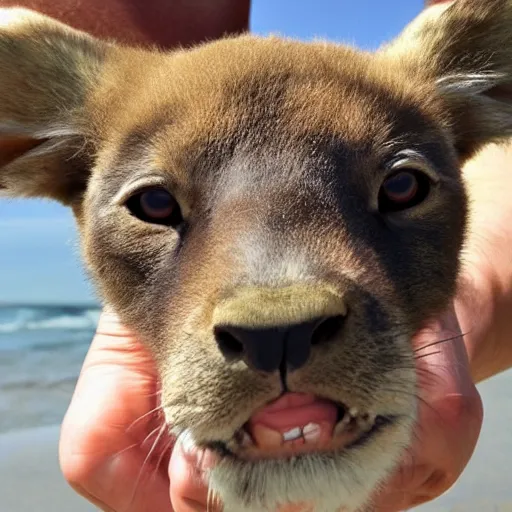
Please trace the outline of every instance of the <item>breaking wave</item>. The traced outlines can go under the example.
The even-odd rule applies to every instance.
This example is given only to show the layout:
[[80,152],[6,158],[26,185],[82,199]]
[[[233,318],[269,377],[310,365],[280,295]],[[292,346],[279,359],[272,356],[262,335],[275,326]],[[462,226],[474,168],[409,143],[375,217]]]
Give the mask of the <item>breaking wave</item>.
[[40,330],[87,331],[93,331],[97,325],[101,309],[94,307],[62,306],[34,306],[32,307],[0,307],[0,333],[4,334]]

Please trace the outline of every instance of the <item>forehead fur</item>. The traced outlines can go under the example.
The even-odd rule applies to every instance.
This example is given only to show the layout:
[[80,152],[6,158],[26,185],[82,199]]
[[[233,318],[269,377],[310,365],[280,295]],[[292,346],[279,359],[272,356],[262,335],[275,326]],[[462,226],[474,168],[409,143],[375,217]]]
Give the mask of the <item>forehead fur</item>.
[[[306,137],[342,137],[348,145],[371,141],[383,143],[391,136],[397,121],[414,113],[441,119],[439,106],[434,100],[433,85],[421,80],[415,83],[401,74],[400,67],[385,59],[350,48],[320,42],[313,44],[279,39],[248,36],[240,38],[223,40],[192,50],[170,54],[150,54],[134,50],[114,49],[104,71],[104,87],[96,90],[93,101],[97,106],[96,128],[109,140],[117,136],[127,142],[122,150],[166,128],[165,139],[171,140],[174,148],[204,143],[213,134],[220,134],[225,139],[243,143],[249,134],[255,146],[284,132],[286,140],[280,140],[281,146],[296,143]],[[117,84],[111,95],[105,92],[112,83]]]

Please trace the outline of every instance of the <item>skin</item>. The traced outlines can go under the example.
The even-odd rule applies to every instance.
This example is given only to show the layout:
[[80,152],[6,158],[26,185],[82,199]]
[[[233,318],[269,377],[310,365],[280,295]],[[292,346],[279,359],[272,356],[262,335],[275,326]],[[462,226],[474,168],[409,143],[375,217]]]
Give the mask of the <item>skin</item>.
[[234,34],[248,30],[250,0],[195,0],[191,2],[159,0],[147,0],[142,3],[135,0],[90,0],[77,2],[68,0],[0,0],[0,6],[7,7],[17,6],[29,8],[57,19],[73,27],[90,33],[101,39],[107,38],[133,45],[157,45],[162,48],[171,49],[177,46],[189,46],[202,41],[216,39],[227,33]]
[[[394,512],[430,500],[442,493],[455,482],[470,458],[477,440],[482,419],[481,401],[474,384],[512,365],[512,350],[506,336],[512,326],[506,312],[510,307],[511,269],[503,247],[510,247],[512,210],[503,191],[509,190],[505,170],[508,151],[488,150],[468,165],[466,174],[476,207],[473,218],[464,278],[460,293],[452,309],[434,323],[431,330],[418,334],[414,341],[416,348],[462,333],[469,333],[424,351],[431,355],[421,358],[423,399],[416,435],[416,442],[400,469],[377,500],[377,511]],[[60,450],[61,464],[65,477],[76,490],[103,510],[139,512],[156,510],[180,512],[206,510],[207,491],[201,479],[201,467],[214,463],[175,445],[169,462],[167,454],[172,441],[158,437],[159,418],[149,413],[157,406],[157,380],[152,360],[135,338],[123,328],[112,314],[104,313],[80,377],[75,394],[63,424]],[[246,28],[244,13],[238,15],[224,1],[221,6],[234,15],[232,19],[219,8],[210,22],[218,28],[206,31],[198,25],[197,33],[187,32],[188,36],[174,31],[172,41],[155,20],[173,13],[161,14],[150,24],[132,20],[129,2],[90,2],[84,16],[66,11],[64,0],[50,7],[42,1],[22,4],[40,10],[75,26],[102,36],[109,35],[130,42],[152,40],[168,48],[178,41],[188,44],[200,39],[202,33],[211,39],[226,30],[235,32]],[[181,20],[202,12],[208,21],[210,13],[205,5],[199,4],[189,14],[179,6],[174,14]],[[102,20],[116,19],[112,27],[105,20],[97,25],[97,9],[103,9]],[[308,510],[307,506],[291,505],[285,512]],[[163,3],[154,2],[155,9],[163,9]],[[475,186],[485,178],[486,187]]]

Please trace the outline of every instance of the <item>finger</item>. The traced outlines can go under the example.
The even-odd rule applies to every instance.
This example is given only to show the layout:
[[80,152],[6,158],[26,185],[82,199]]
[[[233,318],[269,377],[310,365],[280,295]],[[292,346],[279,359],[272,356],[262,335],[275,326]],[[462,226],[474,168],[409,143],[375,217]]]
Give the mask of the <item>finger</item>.
[[149,466],[145,467],[145,459],[136,452],[129,452],[113,458],[95,467],[91,467],[86,464],[77,464],[74,472],[68,478],[69,483],[78,492],[103,510],[119,512],[151,512],[157,510],[161,512],[173,512],[169,497],[169,481]]
[[[61,465],[65,477],[75,490],[105,510],[132,512],[155,510],[166,512],[171,510],[167,474],[156,469],[148,451],[157,449],[155,437],[146,439],[154,424],[154,418],[147,414],[156,406],[155,384],[156,380],[151,358],[130,333],[122,328],[111,314],[104,314],[101,319],[63,424],[59,448]],[[139,418],[143,418],[134,427],[130,428]]]
[[[217,512],[222,512],[222,505],[208,489],[206,471],[214,466],[217,457],[208,451],[199,451],[193,448],[185,446],[185,443],[178,442],[172,456],[169,471],[171,486],[171,501],[175,512]],[[311,504],[288,504],[279,508],[277,512],[313,512],[314,508]]]
[[418,494],[424,483],[431,475],[432,469],[430,465],[426,464],[410,465],[406,463],[401,465],[395,473],[386,483],[382,491],[379,492],[374,502],[374,508],[375,512],[397,512],[407,509]]
[[453,307],[442,316],[417,335],[413,340],[420,385],[430,401],[444,400],[448,394],[473,396],[475,388],[469,368],[469,362],[462,335]]
[[414,338],[414,345],[417,361],[420,399],[417,424],[412,445],[404,458],[403,464],[385,487],[386,491],[379,496],[377,510],[381,512],[394,512],[415,506],[435,498],[452,486],[462,472],[473,452],[479,435],[482,418],[482,406],[479,394],[471,378],[467,356],[454,311],[450,311]]
[[427,6],[429,6],[437,4],[449,4],[453,3],[453,0],[427,0]]
[[[419,358],[417,362],[421,397],[416,444],[423,447],[426,459],[430,461],[444,461],[446,467],[459,475],[473,453],[480,431],[483,415],[481,398],[472,380],[468,358],[455,313],[452,309],[440,318],[437,338],[448,341],[435,345],[435,351],[426,348],[429,353],[417,351]],[[430,334],[423,332],[417,336],[414,343],[416,347],[423,347],[428,339],[432,339]]]
[[[101,459],[125,449],[140,440],[140,436],[146,432],[152,417],[144,415],[156,407],[156,377],[151,357],[128,331],[121,326],[112,314],[107,313],[101,316],[97,332],[92,342],[81,372],[69,407],[64,419],[61,436],[61,443],[65,445],[73,443],[87,444],[91,456]],[[142,420],[134,424],[140,417]]]
[[185,446],[183,442],[178,442],[173,451],[169,467],[170,487],[170,492],[171,502],[175,512],[203,512],[207,510],[213,512],[220,512],[222,508],[213,495],[209,495],[208,488],[206,471],[214,465],[214,459],[212,455],[205,456],[204,452],[200,452],[196,449]]

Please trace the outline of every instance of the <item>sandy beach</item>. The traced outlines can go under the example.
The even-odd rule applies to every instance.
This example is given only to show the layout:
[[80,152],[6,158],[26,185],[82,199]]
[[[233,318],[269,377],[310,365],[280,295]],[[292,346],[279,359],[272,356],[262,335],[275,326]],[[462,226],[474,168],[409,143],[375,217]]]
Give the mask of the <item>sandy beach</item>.
[[[512,372],[508,372],[481,385],[481,391],[485,406],[485,421],[480,441],[473,459],[460,480],[454,488],[433,503],[417,508],[415,512],[512,512],[512,476],[510,466],[512,455]],[[0,512],[92,512],[96,509],[74,494],[64,481],[59,471],[57,455],[58,425],[9,432],[0,435]]]
[[59,426],[51,426],[11,432],[0,435],[0,511],[5,512],[93,512],[98,510],[74,493],[61,476],[58,463],[57,449]]

